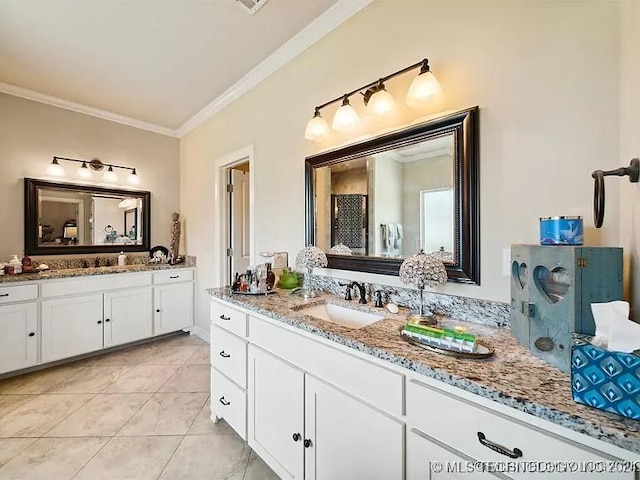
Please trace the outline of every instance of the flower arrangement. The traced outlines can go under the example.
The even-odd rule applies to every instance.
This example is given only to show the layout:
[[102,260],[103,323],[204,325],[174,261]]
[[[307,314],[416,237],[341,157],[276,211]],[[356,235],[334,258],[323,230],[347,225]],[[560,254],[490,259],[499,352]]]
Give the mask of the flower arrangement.
[[402,283],[406,284],[410,284],[420,289],[420,312],[417,320],[423,323],[434,324],[436,323],[432,313],[425,315],[424,310],[423,293],[425,286],[432,287],[447,283],[447,275],[445,267],[441,259],[431,255],[426,254],[421,249],[420,252],[404,259],[399,271],[399,276]]

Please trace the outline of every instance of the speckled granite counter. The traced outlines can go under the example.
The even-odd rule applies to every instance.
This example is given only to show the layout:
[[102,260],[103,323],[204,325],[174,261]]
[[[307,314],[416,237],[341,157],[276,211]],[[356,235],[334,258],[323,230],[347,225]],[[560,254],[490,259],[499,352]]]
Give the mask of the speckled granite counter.
[[115,274],[125,273],[154,271],[161,270],[187,268],[192,268],[194,266],[184,263],[176,265],[158,264],[139,264],[120,267],[116,266],[104,267],[75,268],[55,270],[51,270],[41,273],[34,273],[11,275],[4,275],[0,276],[0,284],[5,284],[23,282],[30,282],[42,280],[57,279],[76,277]]
[[496,355],[486,360],[472,360],[458,359],[425,351],[408,343],[401,337],[399,330],[404,323],[407,311],[403,309],[396,315],[387,313],[384,319],[360,329],[352,329],[318,319],[299,312],[300,308],[328,300],[332,302],[379,313],[380,309],[345,301],[333,294],[323,294],[317,299],[307,302],[300,297],[281,291],[267,296],[244,296],[232,294],[228,288],[207,290],[210,295],[284,323],[405,368],[576,431],[640,454],[640,423],[575,403],[572,399],[570,377],[531,354],[512,337],[508,329],[494,328],[479,324],[462,322],[442,317],[439,321],[441,325],[464,325],[472,333],[494,346]]

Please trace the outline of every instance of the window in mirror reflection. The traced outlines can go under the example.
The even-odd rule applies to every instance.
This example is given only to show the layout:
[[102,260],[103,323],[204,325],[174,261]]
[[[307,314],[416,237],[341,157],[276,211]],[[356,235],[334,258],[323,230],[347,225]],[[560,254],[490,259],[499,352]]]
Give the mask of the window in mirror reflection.
[[454,156],[453,133],[414,144],[377,153],[345,162],[315,169],[316,215],[316,233],[317,245],[325,251],[337,245],[343,245],[349,248],[353,255],[400,258],[412,255],[422,248],[428,253],[435,253],[445,261],[452,262],[455,254],[454,191]]
[[142,222],[142,198],[105,195],[87,192],[50,188],[39,188],[38,207],[38,246],[85,245],[142,245],[142,238],[140,226]]

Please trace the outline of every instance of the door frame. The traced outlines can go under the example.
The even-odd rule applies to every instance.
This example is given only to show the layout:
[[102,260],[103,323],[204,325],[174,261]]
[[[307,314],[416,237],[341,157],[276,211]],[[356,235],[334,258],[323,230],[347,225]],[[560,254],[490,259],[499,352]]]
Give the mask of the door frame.
[[249,162],[249,198],[249,218],[250,230],[249,234],[250,254],[250,264],[255,264],[255,233],[254,210],[255,189],[254,162],[254,146],[252,144],[219,158],[215,161],[217,180],[215,187],[215,199],[218,206],[216,223],[219,228],[218,235],[213,234],[217,241],[216,251],[220,267],[218,271],[218,286],[226,285],[228,276],[226,248],[229,235],[228,228],[229,198],[227,194],[226,187],[229,176],[229,170],[234,166]]

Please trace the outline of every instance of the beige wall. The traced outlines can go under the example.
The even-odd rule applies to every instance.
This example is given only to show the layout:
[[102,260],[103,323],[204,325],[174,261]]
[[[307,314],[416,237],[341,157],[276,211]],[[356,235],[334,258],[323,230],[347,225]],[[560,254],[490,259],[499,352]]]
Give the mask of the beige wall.
[[[373,1],[374,2],[181,141],[182,176],[181,203],[188,231],[188,252],[198,256],[199,286],[198,321],[206,327],[208,306],[204,288],[218,284],[219,254],[212,251],[218,229],[214,221],[215,160],[250,144],[255,148],[255,204],[256,250],[287,250],[291,259],[304,244],[304,157],[317,152],[319,147],[302,138],[314,106],[427,56],[447,95],[443,108],[450,110],[480,105],[481,245],[481,287],[449,284],[436,290],[440,292],[509,302],[509,277],[503,274],[503,251],[513,243],[538,243],[538,217],[550,215],[583,215],[588,244],[619,244],[618,206],[615,200],[608,203],[605,227],[596,233],[591,227],[592,183],[590,175],[595,168],[615,168],[619,162],[619,5],[615,2],[448,0]],[[382,277],[348,272],[348,277],[399,285],[397,277]],[[619,181],[607,182],[608,198],[617,199]],[[414,121],[405,110],[398,123]],[[360,100],[353,103],[361,110]]]
[[[629,0],[622,4],[621,17],[620,96],[620,155],[616,158],[618,166],[627,166],[630,159],[640,157],[640,90],[637,85],[640,74],[640,56],[638,56],[638,45],[640,45],[640,31],[637,26],[637,20],[640,16],[640,2]],[[616,201],[615,197],[609,196],[608,190],[612,184],[620,183],[620,240],[625,252],[625,298],[631,302],[633,318],[638,321],[640,317],[640,183],[632,184],[626,180],[606,179],[607,203],[606,207],[605,224],[613,220],[608,208]]]
[[[141,180],[140,189],[152,191],[151,245],[169,245],[171,212],[180,210],[180,193],[179,140],[77,113],[0,93],[0,190],[0,261],[14,254],[22,255],[24,247],[23,240],[23,177],[46,178],[46,168],[54,155],[82,159],[98,158],[104,162],[136,167]],[[77,164],[63,163],[68,178],[73,179]],[[123,171],[118,171],[121,185],[126,185],[126,176]]]

